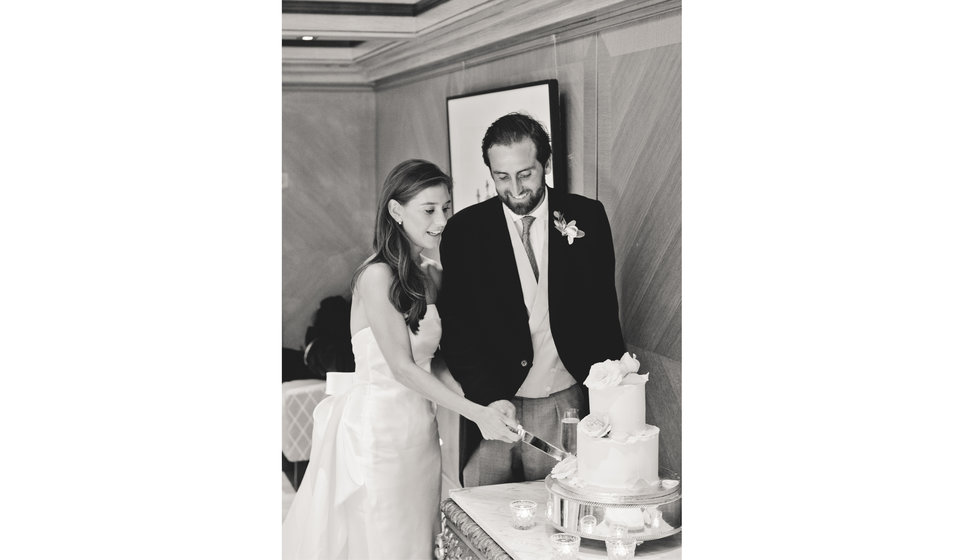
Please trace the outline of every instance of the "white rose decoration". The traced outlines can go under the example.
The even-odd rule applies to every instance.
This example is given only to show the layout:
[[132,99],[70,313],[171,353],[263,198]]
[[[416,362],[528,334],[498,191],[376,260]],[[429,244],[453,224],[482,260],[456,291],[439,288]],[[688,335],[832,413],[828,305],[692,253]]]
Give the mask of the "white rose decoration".
[[552,479],[564,479],[577,472],[577,458],[574,456],[570,456],[555,465],[551,472]]
[[606,360],[603,362],[594,364],[591,366],[589,374],[583,384],[590,389],[602,389],[619,385],[626,372],[623,371],[618,361]]
[[636,373],[631,373],[624,376],[624,377],[621,383],[623,385],[629,385],[642,384],[647,382],[649,377],[649,373],[640,375]]
[[590,437],[599,438],[603,437],[611,431],[611,424],[609,418],[605,415],[590,414],[580,421],[581,430]]
[[629,352],[625,352],[619,361],[620,365],[623,370],[624,374],[634,373],[638,372],[640,365],[639,361],[636,359],[635,354],[631,355]]

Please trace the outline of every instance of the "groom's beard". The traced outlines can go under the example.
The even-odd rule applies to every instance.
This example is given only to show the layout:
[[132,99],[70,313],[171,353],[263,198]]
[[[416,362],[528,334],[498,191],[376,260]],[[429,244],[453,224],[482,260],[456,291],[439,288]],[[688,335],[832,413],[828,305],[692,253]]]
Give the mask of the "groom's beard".
[[526,215],[536,208],[543,198],[545,193],[546,186],[542,184],[537,191],[531,191],[529,195],[525,200],[517,201],[513,200],[510,192],[505,193],[500,195],[502,201],[511,211],[520,216]]

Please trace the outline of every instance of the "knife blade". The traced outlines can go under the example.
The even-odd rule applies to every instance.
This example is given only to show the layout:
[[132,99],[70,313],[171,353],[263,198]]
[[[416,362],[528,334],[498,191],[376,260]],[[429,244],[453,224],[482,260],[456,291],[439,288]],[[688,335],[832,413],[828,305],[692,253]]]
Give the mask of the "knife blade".
[[570,453],[532,434],[528,432],[522,427],[518,426],[517,434],[523,442],[559,461],[563,460],[571,455]]

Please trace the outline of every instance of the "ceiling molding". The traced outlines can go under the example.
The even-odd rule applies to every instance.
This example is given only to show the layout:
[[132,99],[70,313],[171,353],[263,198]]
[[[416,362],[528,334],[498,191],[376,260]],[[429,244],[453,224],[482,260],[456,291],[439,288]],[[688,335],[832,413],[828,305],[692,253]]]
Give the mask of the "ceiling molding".
[[[483,18],[493,18],[504,11],[498,7],[514,0],[453,0],[452,2],[438,7],[416,18],[417,22],[416,30],[420,37],[454,24],[462,19],[479,14]],[[544,0],[535,0],[538,2],[545,3]]]
[[459,18],[490,8],[507,0],[450,0],[435,4],[419,16],[394,16],[304,13],[302,14],[284,13],[282,17],[283,39],[297,38],[303,35],[355,40],[359,38],[376,37],[415,38],[422,34],[452,23]]
[[409,16],[402,17],[396,16],[369,16],[302,14],[282,14],[283,39],[295,38],[305,35],[336,39],[357,40],[368,38],[414,38],[416,34],[416,20]]
[[680,7],[680,0],[647,0],[638,2],[617,0],[567,0],[559,3],[563,9],[551,9],[545,14],[537,13],[533,7],[525,5],[523,10],[507,6],[506,14],[488,18],[483,14],[458,22],[452,28],[424,40],[418,40],[397,51],[357,60],[365,69],[370,80],[380,85],[400,77],[442,65],[450,65],[464,61],[468,64],[479,64],[542,46],[533,42],[564,42],[595,31],[646,17],[652,17]]
[[491,47],[477,52],[448,59],[422,67],[418,67],[403,73],[372,81],[376,91],[402,86],[453,72],[521,54],[527,52],[570,41],[601,31],[611,29],[627,23],[632,23],[650,17],[665,16],[680,10],[680,0],[671,0],[662,4],[671,4],[654,13],[635,14],[626,18],[609,19],[595,22],[589,25],[567,29],[553,35],[549,33],[536,37],[515,38],[516,44],[508,46],[501,45],[497,48]]
[[288,56],[293,64],[315,64],[319,62],[327,62],[342,63],[345,65],[354,65],[353,49],[347,48],[309,49],[301,47],[284,46],[282,50],[284,57]]
[[[565,42],[603,29],[681,9],[680,0],[500,0],[449,0],[433,7],[418,17],[321,15],[283,16],[283,37],[287,40],[287,22],[290,34],[304,28],[302,33],[335,40],[366,41],[356,48],[333,48],[311,49],[300,47],[283,48],[284,88],[293,78],[302,77],[304,83],[326,83],[339,77],[345,87],[353,83],[352,75],[362,76],[361,86],[384,88],[455,70],[459,64],[480,64],[554,43]],[[351,72],[339,75],[332,66],[322,66],[323,76],[316,77],[317,62],[349,65]],[[290,71],[296,65],[303,65],[303,72]]]
[[342,90],[346,91],[355,90],[373,91],[373,85],[360,69],[347,65],[327,65],[311,63],[284,65],[282,77],[284,90]]

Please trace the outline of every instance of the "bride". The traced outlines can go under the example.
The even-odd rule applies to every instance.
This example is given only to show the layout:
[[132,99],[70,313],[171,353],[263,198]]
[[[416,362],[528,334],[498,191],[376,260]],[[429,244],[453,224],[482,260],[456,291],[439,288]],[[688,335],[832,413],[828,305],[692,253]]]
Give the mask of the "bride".
[[355,271],[352,283],[351,333],[356,364],[354,383],[350,391],[324,399],[314,411],[314,430],[310,464],[283,525],[283,558],[299,560],[352,558],[357,559],[403,559],[432,558],[437,525],[441,462],[434,411],[435,404],[456,412],[478,424],[484,438],[516,442],[514,419],[497,409],[476,404],[455,393],[431,374],[430,363],[441,336],[441,322],[434,304],[441,275],[439,264],[421,255],[423,249],[436,249],[450,211],[450,178],[431,162],[411,159],[396,166],[385,180],[378,207],[372,256]]

